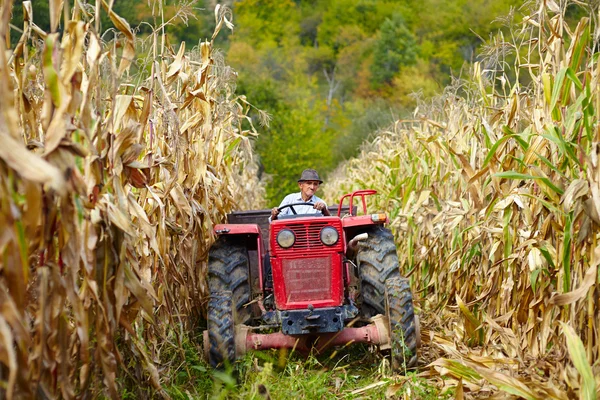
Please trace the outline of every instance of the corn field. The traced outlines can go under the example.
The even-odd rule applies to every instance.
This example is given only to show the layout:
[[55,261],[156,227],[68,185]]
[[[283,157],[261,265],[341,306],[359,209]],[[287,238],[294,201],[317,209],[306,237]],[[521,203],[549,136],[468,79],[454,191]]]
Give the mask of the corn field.
[[[7,398],[120,396],[124,380],[151,387],[158,397],[168,397],[163,388],[164,375],[186,367],[182,340],[199,324],[207,298],[206,257],[213,225],[234,209],[262,209],[265,193],[249,140],[257,134],[247,113],[251,104],[235,94],[235,74],[212,44],[221,29],[232,28],[230,11],[222,6],[215,9],[216,28],[212,39],[192,47],[170,44],[164,27],[189,16],[184,6],[167,22],[160,2],[151,2],[157,23],[152,34],[142,38],[103,1],[95,4],[50,0],[51,28],[48,33],[37,27],[31,2],[0,1],[0,344],[0,388]],[[600,124],[599,6],[597,2],[543,0],[533,4],[531,14],[491,42],[469,79],[457,80],[444,94],[363,146],[360,156],[340,166],[323,189],[330,203],[355,188],[374,188],[380,193],[371,199],[370,209],[386,210],[396,234],[402,271],[411,278],[422,321],[423,358],[428,364],[420,374],[442,387],[454,388],[457,398],[594,399],[600,397],[600,244]],[[10,46],[10,18],[12,7],[23,7],[24,24],[18,44]],[[587,16],[570,27],[565,14],[572,8],[585,8]],[[115,27],[109,34],[100,30],[99,14],[107,13]]]
[[[159,23],[148,37],[137,38],[127,22],[112,11],[106,2],[89,3],[50,0],[51,32],[44,32],[34,22],[35,11],[30,2],[0,1],[0,308],[0,373],[3,391],[7,398],[45,398],[105,395],[117,399],[121,394],[118,378],[153,387],[158,396],[166,396],[160,382],[165,373],[184,367],[181,340],[201,318],[208,294],[205,279],[207,249],[211,241],[212,226],[234,208],[261,208],[265,190],[258,181],[249,140],[257,131],[241,129],[250,104],[234,95],[235,74],[211,46],[220,29],[232,27],[228,9],[217,7],[214,37],[186,52],[186,44],[169,45],[160,1],[153,4]],[[18,44],[10,48],[9,24],[12,7],[24,7],[24,24]],[[100,37],[99,13],[108,13],[116,29]],[[187,18],[183,7],[176,17]]]
[[[457,387],[457,399],[474,390],[484,399],[501,389],[498,399],[509,395],[529,399],[596,399],[600,394],[600,275],[597,268],[600,263],[600,124],[599,3],[545,0],[534,5],[531,15],[513,26],[509,34],[496,37],[485,51],[484,58],[473,66],[472,79],[458,80],[440,98],[415,110],[413,120],[404,120],[379,135],[373,142],[363,145],[360,156],[339,167],[325,190],[333,199],[356,188],[373,188],[379,191],[370,208],[387,210],[396,233],[401,270],[412,279],[425,327],[421,333],[427,344],[425,357],[431,362],[428,376],[446,376],[439,384]],[[564,18],[567,8],[584,8],[588,16],[569,28]]]

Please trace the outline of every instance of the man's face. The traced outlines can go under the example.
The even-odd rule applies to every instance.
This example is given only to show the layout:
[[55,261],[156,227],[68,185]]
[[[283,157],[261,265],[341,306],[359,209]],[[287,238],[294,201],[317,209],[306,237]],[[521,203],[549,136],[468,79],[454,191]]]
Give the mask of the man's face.
[[315,193],[320,185],[319,181],[303,181],[298,183],[301,190],[303,199],[306,200],[310,199]]

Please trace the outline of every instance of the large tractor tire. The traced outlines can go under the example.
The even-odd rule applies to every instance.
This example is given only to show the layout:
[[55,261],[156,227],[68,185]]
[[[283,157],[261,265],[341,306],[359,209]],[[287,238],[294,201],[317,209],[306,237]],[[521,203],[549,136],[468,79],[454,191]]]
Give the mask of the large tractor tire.
[[368,235],[368,239],[359,241],[356,257],[356,260],[359,272],[360,290],[362,301],[361,307],[362,315],[366,318],[370,318],[378,314],[385,314],[385,283],[388,279],[400,277],[397,252],[392,233],[387,229],[382,227],[376,226],[367,231]]
[[391,343],[391,358],[393,371],[404,372],[409,368],[415,367],[417,363],[417,348],[420,341],[418,335],[419,335],[418,322],[415,318],[412,293],[408,279],[404,278],[392,278],[387,280],[385,284],[386,292],[386,314],[388,318]]
[[237,324],[248,324],[251,318],[251,308],[247,306],[251,299],[251,289],[249,279],[250,264],[246,247],[233,238],[225,237],[220,237],[213,245],[209,251],[208,270],[208,282],[210,294],[230,291],[232,294],[234,322]]
[[212,292],[208,305],[208,319],[207,323],[208,339],[208,361],[213,368],[221,368],[227,365],[232,365],[236,359],[235,342],[235,328],[232,297],[232,292]]

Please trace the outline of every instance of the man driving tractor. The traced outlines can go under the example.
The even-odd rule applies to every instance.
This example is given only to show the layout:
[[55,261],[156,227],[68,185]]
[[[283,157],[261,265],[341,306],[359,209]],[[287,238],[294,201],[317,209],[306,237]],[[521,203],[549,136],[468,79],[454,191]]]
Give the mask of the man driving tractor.
[[240,211],[228,215],[228,223],[215,225],[214,232],[218,237],[211,247],[208,259],[208,283],[210,294],[207,309],[207,329],[203,335],[205,357],[214,368],[232,363],[247,351],[288,348],[307,355],[314,349],[318,354],[328,348],[356,343],[373,345],[390,355],[391,367],[400,372],[417,366],[417,350],[420,338],[418,317],[415,315],[409,279],[401,277],[396,246],[392,232],[385,225],[390,221],[385,213],[369,213],[365,197],[377,194],[373,189],[356,190],[341,197],[335,210],[331,214],[324,201],[315,195],[322,181],[314,169],[305,169],[298,180],[300,192],[287,195],[276,209]]
[[[276,207],[271,210],[271,220],[277,219],[279,215],[291,215],[295,213],[300,214],[308,214],[321,213],[326,216],[330,216],[327,204],[321,199],[315,195],[316,192],[323,181],[319,178],[317,171],[313,169],[305,169],[302,173],[298,183],[300,189],[300,193],[293,193],[286,196],[281,203],[279,207]],[[298,205],[293,208],[289,207],[279,211],[283,207],[290,204],[303,203],[313,203],[313,206],[307,205]]]

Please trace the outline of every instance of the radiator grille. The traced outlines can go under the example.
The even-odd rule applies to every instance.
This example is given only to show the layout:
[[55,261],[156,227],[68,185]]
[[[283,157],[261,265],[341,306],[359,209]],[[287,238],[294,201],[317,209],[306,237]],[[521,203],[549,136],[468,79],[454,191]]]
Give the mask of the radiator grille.
[[287,227],[293,231],[296,237],[296,241],[293,247],[296,249],[309,249],[313,250],[322,249],[327,247],[320,241],[320,232],[322,228],[331,224],[323,223],[313,223],[308,225],[302,224],[289,224]]
[[332,259],[330,255],[325,257],[289,259],[283,260],[282,265],[284,279],[286,290],[287,302],[300,302],[320,300],[326,300],[331,298],[330,288],[331,284],[331,269]]

